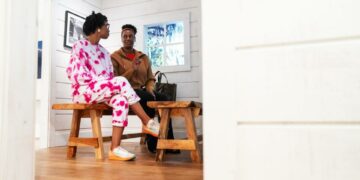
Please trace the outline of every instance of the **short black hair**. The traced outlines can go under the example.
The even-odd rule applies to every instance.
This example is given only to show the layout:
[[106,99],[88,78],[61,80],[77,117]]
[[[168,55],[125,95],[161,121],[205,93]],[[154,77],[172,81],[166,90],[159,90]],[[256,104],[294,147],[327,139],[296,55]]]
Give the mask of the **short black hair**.
[[131,24],[126,24],[122,26],[122,31],[126,29],[130,29],[133,30],[133,31],[136,36],[137,31],[136,27]]
[[91,15],[87,16],[85,21],[83,25],[83,31],[86,36],[88,36],[96,31],[97,29],[102,27],[107,21],[107,17],[103,15],[100,13],[96,13],[96,15],[94,11],[93,11]]

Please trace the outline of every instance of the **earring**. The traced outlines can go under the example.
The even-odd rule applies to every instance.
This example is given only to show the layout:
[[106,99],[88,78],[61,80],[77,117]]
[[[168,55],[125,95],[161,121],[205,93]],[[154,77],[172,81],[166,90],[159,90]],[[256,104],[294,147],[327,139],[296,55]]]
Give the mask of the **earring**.
[[96,31],[100,32],[102,30],[99,29]]

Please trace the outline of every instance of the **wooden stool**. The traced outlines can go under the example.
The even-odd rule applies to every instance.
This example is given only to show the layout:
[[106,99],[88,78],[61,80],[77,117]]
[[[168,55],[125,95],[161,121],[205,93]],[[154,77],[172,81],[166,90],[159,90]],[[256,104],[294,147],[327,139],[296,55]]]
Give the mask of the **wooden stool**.
[[[72,121],[70,132],[70,135],[68,141],[68,145],[67,158],[73,158],[76,156],[77,146],[91,146],[95,148],[95,157],[100,160],[104,159],[104,153],[103,142],[107,141],[111,141],[112,136],[102,137],[100,118],[101,119],[102,115],[112,115],[112,108],[105,104],[78,104],[67,103],[63,104],[54,104],[51,109],[58,110],[73,110]],[[91,121],[93,134],[93,138],[79,138],[80,123],[82,117],[90,117]],[[145,141],[143,139],[145,134],[141,133],[134,133],[132,134],[126,134],[122,135],[122,139],[127,139],[131,138],[142,137],[141,143]]]
[[[193,162],[201,163],[201,158],[197,136],[194,118],[199,116],[202,105],[201,103],[192,101],[149,101],[147,104],[149,107],[159,109],[159,114],[161,118],[160,125],[160,129],[158,141],[157,146],[156,161],[162,161],[164,157],[164,153],[165,149],[170,149],[191,150],[191,158]],[[168,126],[170,117],[174,117],[175,116],[179,116],[184,118],[185,120],[187,136],[188,140],[168,140],[167,138]]]

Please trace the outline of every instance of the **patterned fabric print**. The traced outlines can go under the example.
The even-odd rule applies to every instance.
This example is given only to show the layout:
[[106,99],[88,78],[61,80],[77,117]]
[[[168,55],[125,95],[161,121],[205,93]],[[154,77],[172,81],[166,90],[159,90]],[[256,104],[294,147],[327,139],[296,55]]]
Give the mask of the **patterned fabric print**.
[[112,125],[115,126],[122,127],[126,127],[128,123],[127,114],[128,116],[129,107],[129,103],[128,105],[127,100],[125,97],[118,94],[118,95],[113,96],[110,101],[109,105],[113,107],[113,111],[112,118],[113,116]]
[[113,68],[109,53],[100,45],[92,45],[88,40],[80,40],[74,44],[71,55],[69,64],[66,70],[68,77],[72,83],[72,88],[73,92],[72,95],[74,103],[85,103],[92,104],[104,102],[113,107],[113,125],[123,127],[127,125],[128,106],[135,103],[141,99],[139,98],[131,87],[128,81],[123,77],[114,77],[113,72]]

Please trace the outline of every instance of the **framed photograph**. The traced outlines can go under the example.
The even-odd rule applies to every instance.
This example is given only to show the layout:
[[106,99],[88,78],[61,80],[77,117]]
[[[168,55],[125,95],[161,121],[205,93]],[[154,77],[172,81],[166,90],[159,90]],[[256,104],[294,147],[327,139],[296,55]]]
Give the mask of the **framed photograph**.
[[72,48],[72,45],[77,41],[85,38],[85,36],[82,29],[83,29],[83,23],[85,22],[85,18],[73,13],[69,11],[66,11],[65,14],[65,22],[64,41],[64,47],[71,48]]

